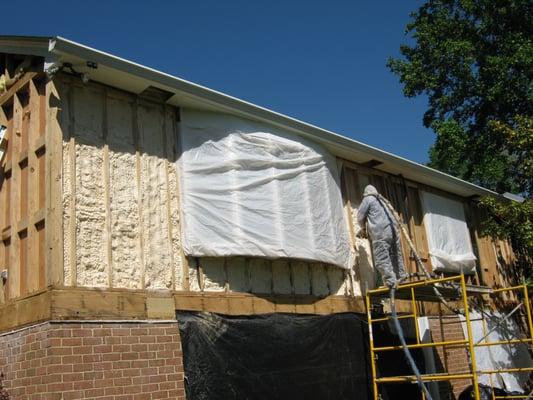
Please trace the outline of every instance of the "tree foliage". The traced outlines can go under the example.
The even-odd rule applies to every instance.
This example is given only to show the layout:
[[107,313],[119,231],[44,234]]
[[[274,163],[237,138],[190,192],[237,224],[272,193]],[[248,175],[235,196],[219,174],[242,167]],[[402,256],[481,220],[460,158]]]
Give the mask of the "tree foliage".
[[495,133],[491,126],[494,120],[513,128],[517,124],[516,115],[531,116],[533,108],[533,3],[529,0],[429,0],[411,15],[412,19],[405,32],[412,37],[414,44],[400,46],[401,58],[390,58],[387,65],[400,79],[406,97],[412,97],[422,94],[428,95],[429,106],[423,117],[424,126],[433,128],[437,135],[435,143],[430,152],[430,166],[499,191],[524,191],[522,187],[515,181],[509,168],[514,155],[513,149],[507,148],[505,138]]
[[401,58],[389,58],[388,66],[392,72],[398,75],[405,95],[409,97],[424,95],[428,96],[428,108],[423,117],[424,125],[433,129],[437,137],[430,151],[430,166],[497,191],[519,193],[527,198],[522,204],[494,198],[484,198],[481,203],[489,217],[485,223],[485,231],[496,236],[510,238],[515,248],[530,262],[533,249],[533,3],[529,0],[427,0],[412,16],[405,33],[412,39],[412,43],[400,47]]
[[480,203],[488,212],[489,217],[484,224],[485,233],[496,237],[509,238],[512,242],[522,264],[526,276],[533,277],[533,272],[530,265],[533,258],[533,200],[531,196],[533,192],[533,119],[516,116],[517,127],[514,128],[497,121],[490,124],[494,134],[501,135],[506,141],[507,145],[515,156],[511,161],[515,173],[513,177],[519,186],[523,187],[530,196],[523,203],[504,201],[491,197],[485,197]]

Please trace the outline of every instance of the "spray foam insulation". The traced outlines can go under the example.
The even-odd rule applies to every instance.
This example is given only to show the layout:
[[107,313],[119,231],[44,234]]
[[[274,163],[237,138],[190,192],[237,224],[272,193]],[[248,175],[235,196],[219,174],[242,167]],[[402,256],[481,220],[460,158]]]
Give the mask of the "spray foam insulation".
[[110,200],[112,275],[113,285],[125,288],[141,288],[141,268],[139,254],[139,247],[140,241],[138,195],[139,189],[136,179],[136,149],[132,123],[133,121],[132,108],[128,103],[109,97],[107,101],[108,111],[108,125]]
[[170,254],[171,250],[168,235],[168,224],[166,172],[166,162],[164,132],[164,116],[161,110],[139,106],[139,128],[141,140],[142,155],[141,160],[142,182],[142,197],[143,245],[145,280],[146,288],[154,289],[171,288],[172,267]]
[[[69,86],[63,89],[65,99],[71,96],[70,101],[64,100],[62,124],[66,131],[63,152],[63,187],[65,284],[70,284],[72,279],[71,265],[76,264],[76,284],[82,286],[108,286],[134,289],[143,287],[143,280],[146,289],[182,289],[182,271],[181,254],[179,189],[177,165],[177,141],[173,110],[156,105],[134,104],[131,99],[86,87]],[[229,257],[225,258],[199,258],[203,272],[200,276],[193,260],[189,260],[190,290],[218,292],[228,290],[234,292],[316,295],[343,294],[347,293],[347,280],[342,270],[319,263],[279,260],[273,261],[260,258]],[[104,178],[104,148],[107,144],[109,183]],[[69,134],[73,137],[75,159],[71,160]],[[71,205],[74,209],[74,220],[70,219]],[[74,167],[75,177],[69,174]],[[75,241],[70,240],[73,230]]]
[[105,226],[105,203],[103,173],[103,132],[102,128],[103,118],[102,96],[88,88],[75,88],[73,93],[74,119],[74,135],[76,139],[75,197],[76,207],[76,248],[77,282],[80,286],[106,286],[108,282],[108,267],[104,252],[105,246],[104,230]]
[[[64,90],[63,115],[69,115],[62,122],[65,134],[63,153],[64,270],[65,284],[70,284],[75,275],[77,285],[94,287],[143,288],[143,283],[147,289],[173,289],[173,278],[181,277],[180,239],[177,173],[174,166],[175,150],[175,128],[170,115],[159,105],[135,106],[129,97],[123,96],[116,97],[92,86],[80,87],[72,85]],[[76,265],[74,275],[70,265]],[[71,221],[71,209],[75,212]],[[106,180],[106,169],[110,176]]]

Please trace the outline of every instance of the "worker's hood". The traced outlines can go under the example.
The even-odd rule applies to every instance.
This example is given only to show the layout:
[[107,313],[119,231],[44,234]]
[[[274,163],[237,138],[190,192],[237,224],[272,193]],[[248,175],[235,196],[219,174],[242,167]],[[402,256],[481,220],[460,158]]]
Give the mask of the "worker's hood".
[[367,185],[364,190],[364,192],[363,196],[367,196],[371,195],[376,196],[378,195],[378,192],[376,188],[372,185]]

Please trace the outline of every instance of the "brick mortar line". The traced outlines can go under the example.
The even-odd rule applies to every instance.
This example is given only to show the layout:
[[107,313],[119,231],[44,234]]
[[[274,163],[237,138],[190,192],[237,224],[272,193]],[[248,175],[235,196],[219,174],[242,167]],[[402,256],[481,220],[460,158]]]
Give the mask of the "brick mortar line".
[[89,323],[108,324],[118,323],[125,324],[133,324],[137,323],[142,324],[162,324],[177,323],[177,320],[158,320],[156,319],[140,320],[79,320],[50,320],[27,326],[13,330],[2,333],[0,333],[0,337],[6,336],[42,326],[46,324],[80,324],[84,323],[91,324]]

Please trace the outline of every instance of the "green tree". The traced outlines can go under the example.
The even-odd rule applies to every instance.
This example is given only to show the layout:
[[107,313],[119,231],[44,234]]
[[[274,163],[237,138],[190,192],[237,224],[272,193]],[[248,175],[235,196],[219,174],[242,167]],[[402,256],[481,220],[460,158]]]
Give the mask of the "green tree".
[[400,50],[402,57],[389,59],[388,65],[392,72],[398,75],[403,86],[404,94],[408,97],[426,94],[430,103],[423,117],[424,126],[433,128],[436,134],[436,141],[430,152],[430,166],[499,191],[523,192],[527,189],[514,179],[513,149],[508,148],[505,139],[490,128],[494,120],[515,128],[517,124],[516,115],[532,117],[533,104],[533,3],[529,0],[429,0],[411,15],[412,19],[406,27],[406,32],[413,39],[414,45],[401,45]]
[[414,44],[400,46],[401,58],[389,58],[387,65],[399,78],[407,98],[425,94],[428,98],[428,108],[423,117],[424,125],[433,129],[437,137],[429,152],[430,166],[497,191],[519,193],[528,198],[521,204],[486,197],[481,203],[488,211],[489,218],[485,223],[486,232],[511,239],[515,248],[523,255],[522,261],[529,262],[533,249],[533,77],[533,2],[529,0],[429,0],[413,13],[405,31]]
[[[514,249],[518,256],[518,261],[525,277],[533,278],[533,272],[531,266],[533,254],[533,198],[525,199],[523,203],[505,201],[491,197],[484,197],[481,202],[481,206],[485,208],[489,217],[484,222],[484,232],[496,237],[508,238],[512,241]],[[516,172],[514,178],[518,185],[525,188],[528,193],[533,194],[533,119],[519,116],[514,119],[518,122],[515,128],[496,121],[491,124],[491,128],[494,134],[503,137],[515,156],[511,161]]]

